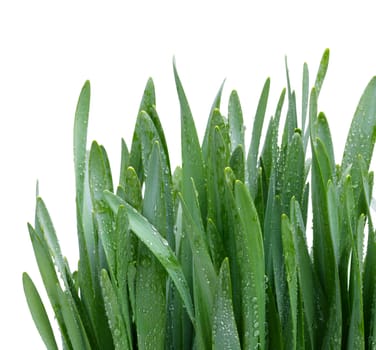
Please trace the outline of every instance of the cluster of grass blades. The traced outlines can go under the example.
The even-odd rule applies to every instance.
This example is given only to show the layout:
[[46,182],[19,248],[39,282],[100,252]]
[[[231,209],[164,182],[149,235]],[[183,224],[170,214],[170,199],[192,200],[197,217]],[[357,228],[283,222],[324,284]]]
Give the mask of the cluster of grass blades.
[[[152,79],[147,83],[140,107],[130,150],[123,140],[119,184],[115,189],[105,148],[94,141],[87,151],[87,131],[91,85],[85,82],[77,106],[74,128],[74,152],[79,259],[77,271],[72,272],[61,252],[50,216],[42,199],[37,195],[35,224],[28,227],[40,273],[58,324],[63,348],[68,350],[183,349],[376,349],[376,239],[370,211],[374,175],[369,169],[376,133],[376,77],[371,80],[363,93],[351,124],[341,164],[336,164],[328,122],[324,114],[318,112],[318,99],[329,61],[329,50],[323,54],[313,87],[309,88],[309,73],[306,63],[303,70],[301,112],[297,110],[296,93],[291,89],[287,66],[287,89],[283,90],[268,125],[264,124],[270,85],[268,78],[263,87],[254,119],[250,145],[246,153],[242,110],[237,93],[233,91],[229,98],[227,118],[220,111],[222,86],[212,106],[204,138],[200,144],[188,102],[174,63],[174,73],[181,110],[182,165],[172,173],[165,136],[156,109],[155,93]],[[59,348],[41,298],[30,277],[24,272],[23,283],[29,308],[42,339],[49,350]],[[312,250],[307,246],[308,206],[310,197],[312,201],[313,239]],[[281,113],[287,102],[287,113],[281,128]],[[263,129],[265,137],[261,148],[260,141]]]

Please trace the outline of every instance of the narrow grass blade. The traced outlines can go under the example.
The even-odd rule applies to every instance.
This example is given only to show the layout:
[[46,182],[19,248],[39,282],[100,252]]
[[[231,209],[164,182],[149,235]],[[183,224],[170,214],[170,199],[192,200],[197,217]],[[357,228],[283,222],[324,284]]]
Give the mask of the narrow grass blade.
[[296,253],[290,221],[286,214],[282,214],[281,221],[281,229],[283,248],[284,263],[285,265],[288,289],[288,295],[289,297],[288,301],[289,315],[287,323],[284,328],[284,331],[286,348],[293,350],[297,348],[297,317],[298,301],[297,270]]
[[123,138],[121,141],[121,160],[119,176],[119,185],[124,188],[126,187],[125,175],[128,167],[129,165],[129,153],[128,148],[126,143]]
[[229,263],[227,257],[223,262],[220,269],[218,284],[217,290],[214,303],[214,311],[212,341],[214,350],[241,350],[240,343],[235,321],[232,303],[232,294],[230,274]]
[[117,295],[112,283],[106,270],[102,270],[100,279],[106,313],[108,320],[113,339],[115,350],[123,350],[132,349],[131,344],[123,317],[122,318],[121,306],[119,305]]
[[[358,253],[359,252],[356,239],[353,239],[353,246],[351,258],[351,263],[349,289],[351,310],[350,324],[348,333],[347,346],[348,349],[364,349],[365,345],[364,330],[363,301],[362,292],[362,265]],[[356,236],[362,236],[365,223],[365,216],[361,215],[359,218],[357,228],[357,232]]]
[[266,135],[261,155],[264,174],[266,176],[268,187],[272,171],[272,168],[276,166],[277,157],[278,139],[278,132],[281,114],[285,98],[286,93],[286,89],[283,89],[279,98],[274,117],[271,118]]
[[303,68],[303,72],[302,93],[302,103],[301,122],[301,126],[303,134],[304,136],[307,113],[308,104],[309,92],[309,74],[308,65],[304,62]]
[[[183,219],[185,223],[192,251],[193,263],[193,283],[195,310],[197,345],[201,349],[211,349],[212,316],[215,288],[217,282],[217,278],[213,264],[211,260],[206,242],[204,238],[205,232],[200,216],[200,211],[197,196],[194,208],[189,208],[181,196],[181,199]],[[192,178],[192,191],[196,194],[196,189]]]
[[[57,293],[59,300],[59,304],[61,311],[62,316],[66,327],[68,336],[74,350],[75,349],[90,350],[91,348],[90,343],[80,318],[74,305],[73,301],[70,297],[69,292],[63,292],[59,286],[57,289]],[[107,343],[106,345],[107,349],[112,349],[112,343]]]
[[216,116],[214,115],[219,113],[222,94],[224,83],[224,81],[223,81],[215,98],[212,105],[205,132],[204,138],[202,144],[202,152],[204,160],[206,160],[208,155],[209,139],[210,132],[212,125],[212,119]]
[[316,318],[315,303],[316,295],[320,287],[317,283],[317,279],[315,278],[312,263],[307,244],[305,233],[305,225],[299,204],[294,197],[292,198],[290,208],[290,218],[294,242],[299,285],[299,292],[301,300],[305,327],[307,334],[305,343],[310,345],[309,349],[315,349],[316,325],[315,326]]
[[90,85],[89,81],[86,81],[81,91],[79,99],[77,105],[75,116],[74,127],[74,146],[73,144],[74,154],[75,175],[76,183],[76,193],[78,208],[79,211],[82,212],[83,203],[84,183],[85,172],[86,162],[86,148],[87,132],[89,112],[90,98]]
[[[218,231],[222,238],[225,240],[224,233],[225,235],[224,218],[224,211],[225,203],[220,199],[224,197],[224,185],[224,170],[227,165],[228,167],[229,159],[229,152],[228,145],[226,145],[219,126],[216,122],[216,118],[213,118],[209,139],[209,144],[207,170],[207,187],[208,209],[208,217],[213,220]],[[217,115],[219,119],[223,118],[219,115]],[[222,261],[224,257],[220,260]]]
[[62,336],[69,345],[70,343],[69,338],[61,311],[60,300],[58,292],[58,288],[60,288],[59,282],[53,263],[52,259],[48,252],[48,248],[46,244],[29,223],[28,228],[35,256],[42,279],[48,296],[52,307],[55,312],[56,319],[59,325]]
[[52,329],[50,322],[42,301],[38,292],[33,282],[27,273],[23,273],[22,279],[24,291],[29,308],[33,318],[35,324],[42,339],[48,350],[58,350],[58,349]]
[[231,152],[234,152],[236,148],[240,145],[245,149],[244,138],[244,126],[242,110],[240,102],[239,97],[236,91],[232,91],[229,99],[228,110],[228,120],[230,133],[231,143]]
[[300,133],[296,132],[293,136],[287,150],[287,154],[285,162],[283,174],[282,191],[282,200],[283,210],[285,214],[288,214],[290,210],[289,208],[291,199],[294,195],[297,200],[300,203],[302,199],[304,186],[304,156],[305,158],[302,139]]
[[330,52],[329,49],[326,49],[323,54],[320,63],[315,82],[315,89],[318,97],[320,93],[323,82],[327,72],[329,61]]
[[190,294],[186,280],[184,276],[180,265],[175,255],[169,246],[167,242],[159,233],[154,226],[149,223],[148,220],[127,203],[123,200],[109,191],[104,191],[104,197],[106,201],[110,206],[112,210],[116,213],[120,205],[123,205],[127,210],[130,228],[138,237],[153,253],[167,271],[174,282],[182,299],[193,324],[194,324],[194,316],[193,307]]
[[[102,148],[94,141],[92,144],[89,157],[89,184],[92,202],[93,204],[93,213],[95,220],[95,225],[97,225],[99,234],[99,243],[98,248],[100,261],[99,262],[101,268],[106,267],[108,263],[111,276],[114,276],[115,266],[115,258],[116,242],[112,241],[113,229],[112,223],[113,221],[113,216],[112,212],[103,198],[103,191],[106,190],[113,191],[112,179],[107,161],[107,158]],[[102,256],[103,252],[105,256]]]
[[368,238],[367,250],[364,264],[363,287],[364,320],[365,326],[365,338],[366,342],[370,349],[374,348],[376,344],[376,232],[369,227]]
[[257,190],[257,164],[261,134],[266,110],[268,97],[270,88],[270,79],[268,78],[265,83],[260,97],[255,116],[252,131],[252,136],[247,158],[248,182],[249,187],[252,198],[256,198],[255,197]]
[[128,288],[129,266],[131,263],[130,243],[131,237],[131,233],[129,229],[129,221],[126,210],[124,206],[119,206],[115,223],[115,230],[117,245],[116,256],[116,288],[118,299],[125,324],[129,347],[131,348],[132,341],[131,324],[132,316],[130,304],[130,298]]
[[54,227],[47,209],[44,202],[39,196],[36,203],[36,219],[37,221],[36,226],[38,231],[40,230],[39,235],[43,237],[47,244],[54,259],[54,261],[58,269],[67,289],[68,287],[67,274],[70,274],[68,266],[62,255],[60,247]]
[[175,62],[174,60],[173,67],[177,91],[180,104],[181,116],[181,139],[183,179],[182,180],[182,194],[184,199],[189,207],[193,206],[195,200],[191,194],[191,178],[193,178],[197,189],[202,218],[206,219],[207,208],[206,207],[206,189],[204,164],[200,145],[191,111],[176,68]]

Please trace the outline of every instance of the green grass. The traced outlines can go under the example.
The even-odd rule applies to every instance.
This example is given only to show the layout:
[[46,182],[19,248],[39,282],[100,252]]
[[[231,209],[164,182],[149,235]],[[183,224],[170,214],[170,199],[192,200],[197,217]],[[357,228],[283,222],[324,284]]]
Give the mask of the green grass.
[[[79,248],[78,270],[72,272],[61,252],[53,224],[43,200],[37,195],[34,226],[27,225],[42,279],[60,331],[60,340],[56,340],[47,314],[35,285],[27,274],[22,275],[25,294],[33,318],[47,349],[57,349],[59,342],[67,350],[104,349],[293,349],[376,349],[376,237],[370,210],[374,175],[369,170],[376,134],[376,77],[372,78],[365,89],[354,115],[340,165],[335,161],[331,134],[326,116],[318,110],[318,99],[329,61],[329,51],[325,50],[313,86],[309,88],[309,72],[306,63],[303,68],[301,112],[297,110],[296,94],[291,87],[286,63],[287,89],[282,91],[273,117],[265,124],[270,82],[267,78],[261,93],[254,119],[250,145],[246,153],[242,110],[237,93],[233,90],[229,99],[227,117],[220,112],[222,85],[213,103],[202,145],[199,140],[190,108],[174,63],[174,74],[181,111],[181,137],[182,165],[172,172],[166,140],[155,106],[155,93],[153,80],[147,82],[136,123],[131,148],[122,140],[120,178],[115,188],[105,148],[94,141],[87,147],[87,132],[91,85],[86,81],[79,98],[74,125],[74,156],[76,187],[77,233]],[[312,203],[313,239],[312,250],[307,244],[309,199]],[[284,104],[288,106],[286,117],[281,116]],[[264,144],[259,143],[264,130]]]

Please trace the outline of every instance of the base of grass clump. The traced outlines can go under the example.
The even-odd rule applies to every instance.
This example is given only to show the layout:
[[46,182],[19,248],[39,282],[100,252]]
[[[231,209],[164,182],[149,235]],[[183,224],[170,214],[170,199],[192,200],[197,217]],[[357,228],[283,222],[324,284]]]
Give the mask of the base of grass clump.
[[[302,112],[297,113],[295,93],[291,89],[286,67],[288,89],[282,91],[274,114],[266,127],[264,122],[270,84],[267,78],[261,93],[253,124],[251,142],[246,153],[242,111],[237,92],[230,93],[227,118],[220,112],[221,88],[215,99],[201,145],[188,103],[174,63],[174,74],[181,111],[181,135],[182,165],[172,173],[165,136],[155,106],[155,92],[152,80],[148,80],[141,103],[130,150],[122,140],[121,166],[118,187],[114,187],[109,163],[105,149],[94,141],[87,152],[87,131],[90,94],[90,82],[84,84],[77,106],[74,128],[74,155],[76,184],[77,231],[80,255],[77,270],[72,272],[62,254],[50,216],[42,199],[37,197],[35,225],[28,227],[38,266],[58,324],[64,349],[252,349],[376,349],[376,238],[370,211],[374,175],[369,170],[376,130],[376,78],[372,79],[363,93],[353,118],[340,166],[335,163],[332,141],[327,119],[318,109],[318,99],[329,61],[329,51],[325,50],[314,84],[310,91],[307,64],[303,69]],[[23,281],[28,305],[39,332],[48,349],[58,349],[57,342],[41,299],[30,277],[24,272]],[[308,249],[306,234],[309,200],[312,200],[313,236],[312,251]],[[289,106],[281,128],[281,115],[284,102]],[[363,253],[365,229],[369,240]],[[260,137],[266,128],[264,143],[260,148]],[[278,134],[281,130],[283,139],[278,145]]]

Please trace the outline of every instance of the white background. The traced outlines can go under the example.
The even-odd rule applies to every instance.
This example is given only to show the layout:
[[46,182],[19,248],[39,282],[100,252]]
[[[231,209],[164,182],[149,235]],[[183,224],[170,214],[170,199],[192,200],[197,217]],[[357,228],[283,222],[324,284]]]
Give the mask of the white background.
[[23,295],[21,275],[26,269],[45,297],[26,228],[26,222],[33,222],[35,183],[39,178],[40,192],[48,206],[60,238],[64,254],[69,258],[72,269],[76,267],[77,249],[75,226],[72,132],[75,107],[80,90],[86,79],[91,79],[92,99],[88,139],[95,139],[106,146],[117,183],[121,136],[129,145],[142,92],[148,77],[154,77],[157,94],[157,106],[170,148],[173,165],[180,164],[179,111],[172,71],[173,54],[197,124],[198,134],[202,137],[211,103],[223,79],[227,77],[223,97],[222,112],[226,115],[228,95],[232,89],[237,89],[241,99],[249,139],[253,116],[263,83],[267,77],[271,76],[271,91],[268,117],[274,112],[277,97],[285,85],[284,56],[288,56],[292,84],[300,98],[302,66],[305,61],[309,64],[312,84],[323,50],[328,46],[331,50],[329,70],[320,96],[319,107],[327,114],[333,135],[337,162],[339,162],[350,121],[362,91],[376,71],[376,51],[375,8],[359,1],[355,7],[339,2],[269,2],[264,5],[252,5],[237,1],[123,1],[14,1],[0,2],[0,196],[0,284],[0,349],[42,349],[43,345],[34,326]]

